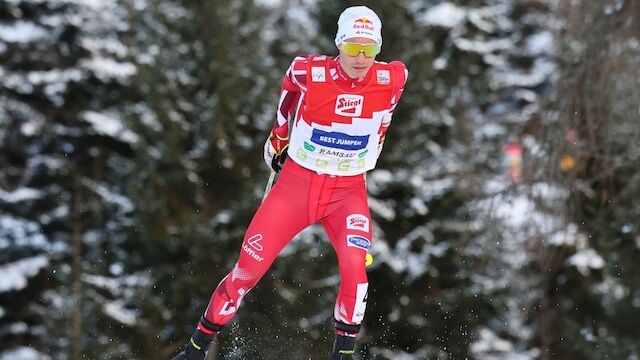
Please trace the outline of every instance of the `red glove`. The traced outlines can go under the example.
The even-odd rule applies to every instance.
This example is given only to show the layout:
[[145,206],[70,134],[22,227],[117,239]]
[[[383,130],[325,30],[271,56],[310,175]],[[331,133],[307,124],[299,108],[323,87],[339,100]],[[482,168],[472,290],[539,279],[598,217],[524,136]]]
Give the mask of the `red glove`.
[[[264,145],[264,159],[267,165],[277,172],[281,170],[287,156],[287,151],[289,144],[288,127],[282,127],[272,130]],[[280,128],[288,132],[284,134],[277,134]]]

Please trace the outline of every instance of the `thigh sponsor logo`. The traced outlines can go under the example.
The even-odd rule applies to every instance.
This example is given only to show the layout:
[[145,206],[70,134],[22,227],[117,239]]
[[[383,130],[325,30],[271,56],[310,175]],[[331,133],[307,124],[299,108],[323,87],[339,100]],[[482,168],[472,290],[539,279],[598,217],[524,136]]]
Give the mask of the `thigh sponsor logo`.
[[359,230],[365,232],[369,232],[369,219],[365,215],[359,214],[353,214],[346,217],[346,225],[347,229],[354,230]]
[[263,247],[260,242],[263,238],[262,234],[256,234],[245,241],[242,246],[243,251],[257,261],[261,262],[265,259],[259,255],[258,252],[262,251]]
[[370,241],[367,239],[361,236],[353,235],[347,235],[347,245],[350,247],[355,247],[366,250],[370,247]]
[[252,247],[258,251],[262,251],[263,250],[263,246],[260,243],[263,237],[262,234],[257,234],[247,239],[247,243]]

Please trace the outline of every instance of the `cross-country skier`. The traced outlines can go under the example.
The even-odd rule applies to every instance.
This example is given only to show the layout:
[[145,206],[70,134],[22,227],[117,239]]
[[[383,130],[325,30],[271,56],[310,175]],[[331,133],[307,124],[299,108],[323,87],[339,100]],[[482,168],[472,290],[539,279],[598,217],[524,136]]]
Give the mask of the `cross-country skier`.
[[281,172],[278,180],[257,211],[245,234],[238,260],[231,272],[219,283],[189,342],[173,360],[203,360],[212,340],[234,316],[244,296],[257,284],[279,253],[296,234],[315,222],[322,224],[337,254],[341,280],[334,311],[336,335],[331,359],[353,359],[355,343],[365,312],[368,284],[364,259],[373,237],[365,184],[364,173],[374,168],[381,151],[393,112],[402,94],[408,73],[404,64],[398,61],[387,63],[374,60],[382,46],[381,21],[374,11],[364,6],[349,7],[340,15],[335,43],[340,53],[336,57],[321,55],[299,56],[294,59],[283,80],[275,123],[264,147],[264,159],[274,171]]

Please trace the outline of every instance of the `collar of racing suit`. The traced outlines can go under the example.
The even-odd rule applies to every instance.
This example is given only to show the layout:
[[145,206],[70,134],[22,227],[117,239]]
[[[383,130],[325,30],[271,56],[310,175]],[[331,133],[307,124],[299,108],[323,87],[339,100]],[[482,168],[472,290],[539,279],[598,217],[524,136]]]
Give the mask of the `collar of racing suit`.
[[368,72],[365,77],[360,80],[356,78],[350,78],[341,66],[339,60],[339,55],[334,57],[332,62],[330,64],[330,69],[335,69],[336,75],[333,76],[334,81],[342,88],[345,89],[357,90],[365,85],[370,77]]

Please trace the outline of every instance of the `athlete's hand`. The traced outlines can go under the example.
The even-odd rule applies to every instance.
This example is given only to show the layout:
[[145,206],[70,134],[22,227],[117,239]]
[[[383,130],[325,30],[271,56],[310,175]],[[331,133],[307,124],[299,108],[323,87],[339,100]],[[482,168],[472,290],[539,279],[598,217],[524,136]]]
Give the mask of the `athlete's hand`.
[[380,139],[377,148],[377,156],[379,157],[382,151],[384,143],[386,137],[383,135]]
[[267,165],[277,172],[281,170],[287,156],[287,151],[289,144],[289,139],[288,134],[277,134],[273,129],[264,146],[264,159]]

